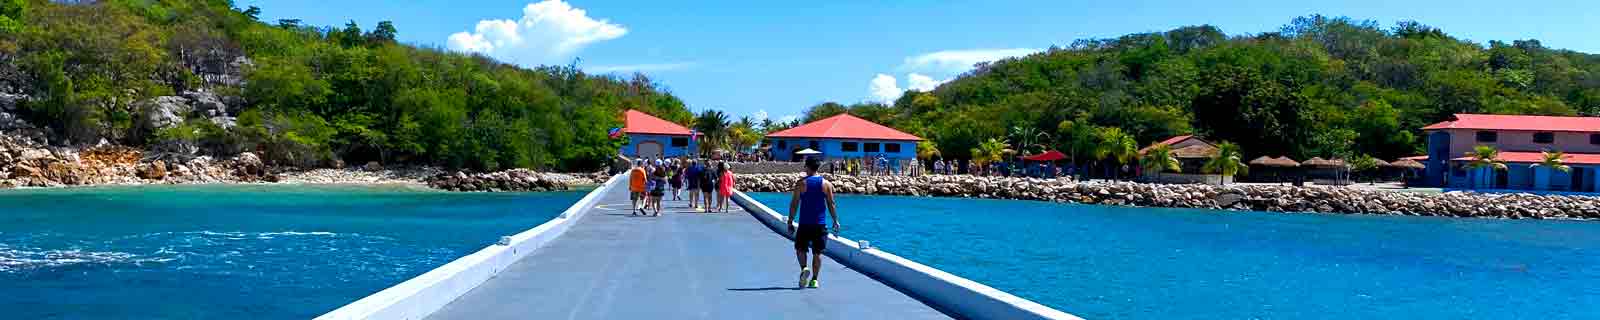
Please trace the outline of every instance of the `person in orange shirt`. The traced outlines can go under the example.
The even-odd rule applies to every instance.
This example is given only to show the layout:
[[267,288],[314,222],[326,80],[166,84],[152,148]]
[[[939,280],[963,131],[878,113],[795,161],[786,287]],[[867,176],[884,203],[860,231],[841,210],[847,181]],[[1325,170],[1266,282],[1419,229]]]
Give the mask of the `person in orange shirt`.
[[630,199],[632,203],[633,212],[631,214],[637,215],[645,213],[643,209],[640,205],[645,196],[647,176],[648,175],[643,166],[642,160],[635,160],[633,167],[629,173],[629,179]]

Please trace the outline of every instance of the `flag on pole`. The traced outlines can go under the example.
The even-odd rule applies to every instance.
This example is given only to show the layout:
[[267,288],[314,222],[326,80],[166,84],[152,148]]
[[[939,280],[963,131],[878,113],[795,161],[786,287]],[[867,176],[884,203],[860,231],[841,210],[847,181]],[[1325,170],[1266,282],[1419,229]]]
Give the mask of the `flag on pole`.
[[622,136],[622,128],[618,127],[617,128],[613,128],[609,130],[608,134],[611,139],[616,139]]

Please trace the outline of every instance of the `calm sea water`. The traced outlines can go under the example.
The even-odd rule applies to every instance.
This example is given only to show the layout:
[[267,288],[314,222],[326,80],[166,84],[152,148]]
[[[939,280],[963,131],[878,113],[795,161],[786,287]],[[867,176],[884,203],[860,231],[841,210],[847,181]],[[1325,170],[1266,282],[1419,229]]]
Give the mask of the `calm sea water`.
[[[1600,222],[1534,221],[1296,214],[1096,206],[1019,201],[863,196],[840,196],[838,203],[846,237],[867,240],[885,250],[1088,319],[1600,319]],[[787,194],[753,194],[772,208],[787,208]]]
[[70,318],[75,319],[303,319],[319,315],[496,242],[500,236],[519,232],[549,220],[581,197],[583,192],[525,193],[447,193],[389,187],[329,186],[162,186],[0,191],[0,319]]

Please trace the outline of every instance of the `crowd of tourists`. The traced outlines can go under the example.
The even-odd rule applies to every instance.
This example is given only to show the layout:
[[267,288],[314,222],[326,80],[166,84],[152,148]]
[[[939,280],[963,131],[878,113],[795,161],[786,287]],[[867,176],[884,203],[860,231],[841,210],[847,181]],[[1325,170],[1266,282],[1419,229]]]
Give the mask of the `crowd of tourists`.
[[662,209],[662,201],[670,195],[671,201],[684,201],[687,196],[688,208],[700,212],[729,212],[728,203],[732,193],[734,181],[734,174],[728,162],[702,159],[634,159],[629,174],[630,189],[634,215],[659,216]]

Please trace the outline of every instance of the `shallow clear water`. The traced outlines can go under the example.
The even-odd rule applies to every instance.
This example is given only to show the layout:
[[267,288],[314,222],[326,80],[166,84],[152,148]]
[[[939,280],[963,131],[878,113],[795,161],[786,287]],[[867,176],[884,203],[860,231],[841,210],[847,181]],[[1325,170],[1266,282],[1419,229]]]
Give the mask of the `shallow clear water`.
[[[837,201],[846,238],[865,239],[888,251],[1082,317],[1093,319],[1600,319],[1600,222],[1528,221],[1379,216],[1294,214],[1097,206],[1020,201],[840,195]],[[772,208],[787,208],[787,194],[752,194]]]
[[66,318],[267,319],[311,318],[497,242],[500,236],[516,233],[549,220],[581,197],[583,192],[521,193],[442,193],[403,187],[222,185],[214,186],[159,186],[0,191],[0,319]]

